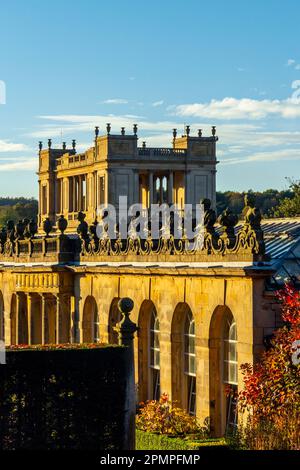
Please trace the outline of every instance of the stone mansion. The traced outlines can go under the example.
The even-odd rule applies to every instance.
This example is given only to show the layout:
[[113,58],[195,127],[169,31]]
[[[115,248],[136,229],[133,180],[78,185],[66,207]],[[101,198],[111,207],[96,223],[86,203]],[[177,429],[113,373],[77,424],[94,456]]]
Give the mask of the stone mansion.
[[[76,153],[76,141],[69,150],[64,142],[60,149],[53,148],[50,138],[46,149],[40,142],[39,157],[39,210],[37,222],[24,220],[14,224],[10,220],[0,233],[0,337],[7,345],[26,344],[46,344],[76,342],[117,342],[115,326],[119,320],[118,299],[129,296],[135,303],[131,318],[140,327],[135,342],[135,366],[138,401],[156,398],[164,391],[191,414],[196,414],[201,423],[208,420],[213,434],[221,436],[237,419],[234,404],[224,393],[227,383],[236,389],[242,388],[241,364],[258,360],[268,338],[279,323],[275,291],[286,280],[300,284],[300,219],[261,219],[260,212],[251,197],[246,199],[245,220],[239,221],[230,211],[226,211],[217,219],[215,211],[216,201],[216,128],[212,127],[212,136],[204,137],[200,129],[196,136],[191,135],[189,125],[181,137],[174,128],[171,148],[150,148],[144,142],[138,147],[137,125],[133,125],[133,134],[126,134],[123,127],[119,135],[111,133],[111,127],[108,123],[105,135],[100,136],[96,127],[93,145],[83,153]],[[186,237],[176,241],[173,236],[147,239],[131,238],[98,239],[96,231],[97,206],[111,204],[118,208],[119,195],[127,196],[129,204],[138,202],[148,209],[152,203],[175,205],[183,212],[186,205],[205,200],[204,245],[191,248]]]

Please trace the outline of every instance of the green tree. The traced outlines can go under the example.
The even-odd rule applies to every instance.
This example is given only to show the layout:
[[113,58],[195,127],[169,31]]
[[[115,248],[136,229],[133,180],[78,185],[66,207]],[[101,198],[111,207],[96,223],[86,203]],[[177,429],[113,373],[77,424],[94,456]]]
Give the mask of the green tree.
[[5,204],[1,205],[0,203],[0,226],[6,224],[7,220],[13,220],[16,222],[20,219],[28,218],[29,219],[34,219],[37,217],[38,207],[38,203],[35,199],[31,199],[19,198],[16,203],[12,204],[8,202],[16,202],[12,199],[9,201],[5,201]]
[[290,188],[292,192],[292,198],[284,198],[274,210],[274,217],[291,217],[300,216],[300,181],[290,181]]

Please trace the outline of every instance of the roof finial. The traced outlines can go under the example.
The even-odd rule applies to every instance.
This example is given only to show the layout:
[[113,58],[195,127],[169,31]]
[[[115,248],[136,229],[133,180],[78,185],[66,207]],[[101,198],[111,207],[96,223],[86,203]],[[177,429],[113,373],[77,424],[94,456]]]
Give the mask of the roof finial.
[[99,126],[95,126],[95,138],[97,138],[99,134]]
[[215,136],[216,134],[216,126],[212,126],[212,136]]
[[133,124],[133,131],[134,135],[137,135],[138,128],[137,124]]
[[111,124],[109,123],[106,124],[107,135],[110,135],[111,128]]
[[186,125],[186,135],[189,136],[190,132],[190,126],[188,125]]
[[48,139],[48,148],[50,149],[52,144],[52,140],[50,139]]
[[174,141],[176,139],[177,135],[177,130],[175,127],[173,130],[173,135]]
[[41,141],[39,141],[39,151],[41,151],[43,147],[43,142]]
[[125,127],[121,127],[121,135],[123,135],[124,137],[125,133]]
[[198,137],[200,137],[201,139],[202,135],[202,129],[198,129]]
[[74,138],[72,141],[72,147],[75,152],[76,149],[76,141]]

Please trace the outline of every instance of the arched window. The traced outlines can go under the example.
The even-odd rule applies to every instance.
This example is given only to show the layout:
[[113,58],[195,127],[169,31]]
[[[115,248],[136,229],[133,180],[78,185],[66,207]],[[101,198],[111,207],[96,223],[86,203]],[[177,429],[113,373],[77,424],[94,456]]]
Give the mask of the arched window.
[[226,411],[227,418],[226,421],[226,432],[231,432],[235,429],[237,422],[237,396],[238,374],[237,344],[237,335],[236,324],[233,317],[226,319],[224,328],[223,345],[223,383],[230,385],[232,392],[228,398],[227,396]]
[[237,359],[237,339],[236,324],[233,318],[230,320],[227,319],[225,326],[224,332],[223,347],[223,359],[224,363],[223,374],[223,382],[232,385],[237,385],[238,364]]
[[188,412],[192,415],[196,415],[196,365],[195,342],[195,323],[194,319],[190,313],[186,317],[184,333],[184,353],[185,373],[187,377],[187,404]]
[[160,394],[160,344],[159,335],[160,331],[159,320],[154,309],[151,314],[150,329],[150,338],[149,345],[150,349],[149,353],[150,361],[150,388],[151,386],[150,394],[151,398],[155,400],[159,400]]

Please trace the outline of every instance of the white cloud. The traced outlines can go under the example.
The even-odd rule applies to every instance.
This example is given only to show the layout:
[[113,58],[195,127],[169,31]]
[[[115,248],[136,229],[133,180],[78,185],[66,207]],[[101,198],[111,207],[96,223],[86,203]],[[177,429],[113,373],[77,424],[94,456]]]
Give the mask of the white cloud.
[[104,104],[128,104],[128,100],[120,98],[111,98],[113,99],[108,99],[101,102]]
[[283,100],[267,100],[269,99],[258,100],[247,98],[238,99],[231,97],[227,97],[221,100],[216,100],[214,99],[207,103],[200,103],[184,104],[176,106],[174,112],[175,115],[185,117],[200,117],[210,119],[221,119],[225,120],[242,119],[261,119],[272,116],[279,116],[282,118],[293,118],[300,117],[300,103],[298,99],[290,98]]
[[290,66],[294,65],[296,61],[293,59],[288,59],[287,63],[285,64],[288,66]]
[[173,128],[183,129],[183,123],[171,121],[161,121],[153,122],[135,115],[109,115],[51,115],[39,116],[40,119],[47,121],[54,122],[55,124],[48,123],[42,126],[38,129],[26,135],[31,137],[40,138],[60,137],[62,129],[64,135],[71,135],[76,137],[77,133],[82,132],[89,132],[92,136],[95,126],[100,126],[100,134],[106,134],[106,123],[110,121],[112,128],[112,133],[119,133],[121,127],[126,127],[127,131],[131,130],[134,123],[138,123],[139,129],[142,131],[159,133],[168,132],[171,134]]
[[28,151],[29,149],[30,148],[26,145],[21,143],[14,143],[7,140],[0,140],[0,152],[15,152]]
[[248,155],[244,157],[240,156],[241,157],[226,158],[220,162],[224,165],[232,165],[246,163],[256,162],[277,161],[296,160],[300,160],[300,148],[298,149],[281,149],[276,151],[264,152],[259,152]]
[[154,107],[157,107],[163,105],[164,101],[165,100],[158,100],[160,101],[156,101],[152,103],[153,108]]
[[35,156],[35,158],[21,159],[23,160],[12,162],[4,163],[0,163],[0,172],[11,171],[19,171],[37,170],[38,164],[38,160]]

